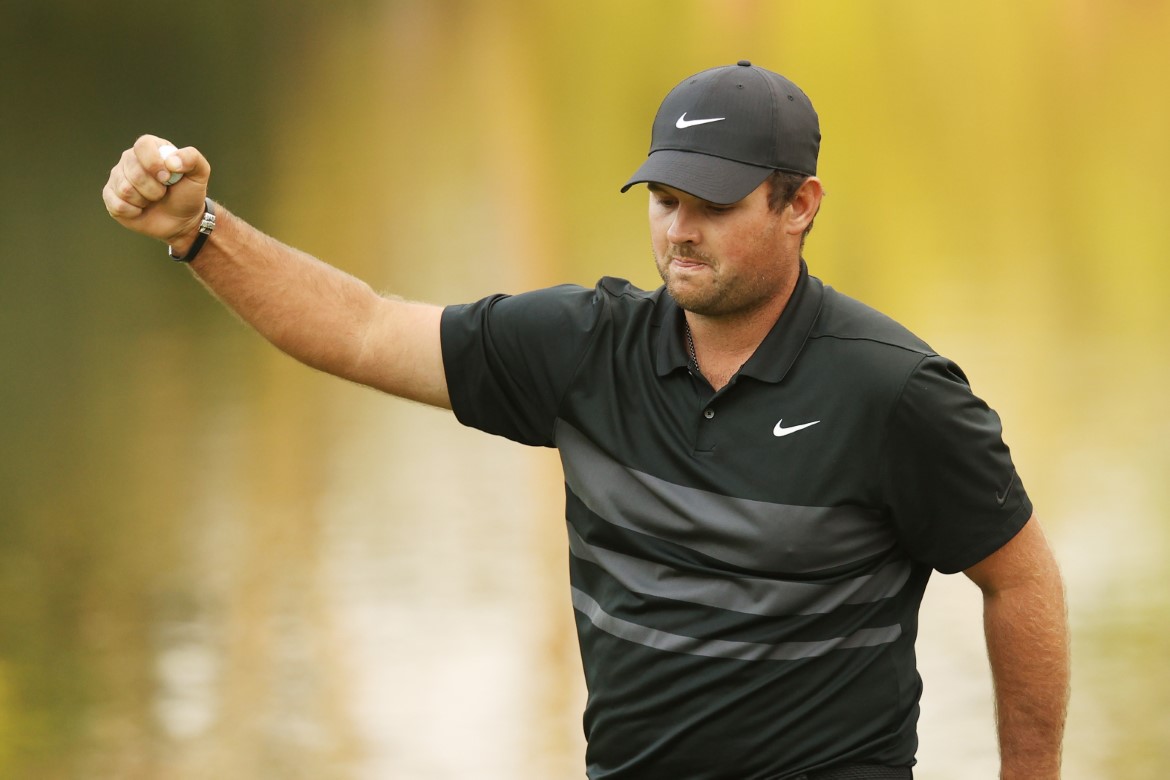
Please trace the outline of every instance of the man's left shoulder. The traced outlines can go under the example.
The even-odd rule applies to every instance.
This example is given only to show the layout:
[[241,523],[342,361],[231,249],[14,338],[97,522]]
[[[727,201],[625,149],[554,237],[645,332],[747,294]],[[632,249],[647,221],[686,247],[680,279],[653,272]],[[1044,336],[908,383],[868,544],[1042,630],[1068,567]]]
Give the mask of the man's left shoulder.
[[938,354],[926,342],[893,318],[862,302],[825,285],[820,315],[810,335],[814,340],[823,338],[850,341],[868,342],[880,350],[884,347],[892,350],[910,353],[921,357]]

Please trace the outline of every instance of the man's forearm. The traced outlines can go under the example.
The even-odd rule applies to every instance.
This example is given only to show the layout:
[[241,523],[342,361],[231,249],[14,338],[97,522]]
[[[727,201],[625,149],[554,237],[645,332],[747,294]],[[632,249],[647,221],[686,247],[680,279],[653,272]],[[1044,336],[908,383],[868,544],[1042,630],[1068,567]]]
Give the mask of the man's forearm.
[[197,276],[214,295],[273,344],[299,360],[327,372],[345,375],[356,359],[361,333],[372,313],[377,295],[364,282],[263,234],[220,206],[215,230],[191,266]]
[[1001,779],[1006,780],[1053,780],[1060,777],[1061,749],[1069,690],[1069,647],[1063,586],[1054,562],[1048,559],[1036,562],[1040,569],[1035,580],[1012,588],[985,594],[984,620],[990,661],[995,687],[996,711],[1001,757]]
[[[439,308],[391,300],[379,295],[363,281],[269,237],[220,207],[215,230],[191,266],[195,274],[215,296],[282,351],[314,368],[402,396],[441,406],[449,405],[439,357],[437,334]],[[426,331],[434,331],[433,344],[428,344]]]

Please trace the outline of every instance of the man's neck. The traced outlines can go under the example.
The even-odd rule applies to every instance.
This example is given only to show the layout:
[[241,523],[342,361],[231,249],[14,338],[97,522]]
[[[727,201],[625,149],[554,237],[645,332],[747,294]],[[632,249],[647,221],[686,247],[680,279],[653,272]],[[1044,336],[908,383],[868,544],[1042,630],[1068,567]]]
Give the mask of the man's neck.
[[723,388],[753,354],[775,325],[791,298],[796,284],[795,278],[788,292],[751,311],[725,316],[707,316],[688,311],[684,312],[696,361],[701,372],[715,390]]

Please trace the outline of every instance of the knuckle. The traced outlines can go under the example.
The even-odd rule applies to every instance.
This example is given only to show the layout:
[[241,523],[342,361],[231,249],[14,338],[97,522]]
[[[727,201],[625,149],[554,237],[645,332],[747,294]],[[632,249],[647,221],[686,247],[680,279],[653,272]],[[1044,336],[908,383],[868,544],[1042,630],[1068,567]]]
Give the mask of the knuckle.
[[110,216],[117,218],[127,218],[135,216],[140,212],[140,210],[120,199],[111,191],[107,188],[103,195],[103,199],[107,210]]
[[155,136],[148,134],[143,134],[137,138],[134,145],[134,149],[146,148],[149,145],[157,145],[158,140]]
[[128,200],[139,195],[138,191],[132,183],[127,179],[123,178],[114,189],[115,194],[122,200]]

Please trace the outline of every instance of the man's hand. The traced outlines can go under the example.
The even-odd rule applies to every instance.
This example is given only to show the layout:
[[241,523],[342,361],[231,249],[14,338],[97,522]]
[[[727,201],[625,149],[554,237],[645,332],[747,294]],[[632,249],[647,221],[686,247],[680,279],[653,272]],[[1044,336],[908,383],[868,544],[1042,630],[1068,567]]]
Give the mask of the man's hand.
[[[142,135],[121,157],[112,170],[103,191],[103,199],[110,215],[126,228],[170,244],[182,255],[193,241],[202,218],[210,173],[210,164],[197,149],[190,147],[179,149],[164,160],[158,150],[169,141],[152,135]],[[165,183],[173,173],[184,173],[182,180],[168,187]]]

